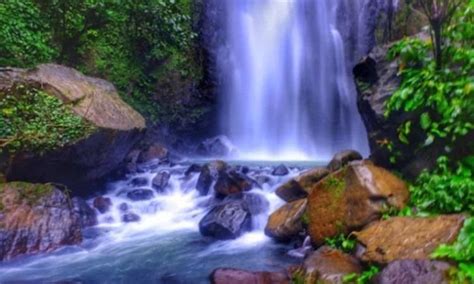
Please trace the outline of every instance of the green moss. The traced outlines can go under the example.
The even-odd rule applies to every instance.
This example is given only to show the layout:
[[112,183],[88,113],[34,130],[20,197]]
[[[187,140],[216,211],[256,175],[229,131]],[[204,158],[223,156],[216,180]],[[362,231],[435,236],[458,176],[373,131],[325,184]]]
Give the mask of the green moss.
[[293,271],[291,275],[291,283],[294,284],[304,284],[305,282],[305,277],[303,269],[298,269],[294,271]]
[[10,153],[14,153],[22,151],[29,151],[41,153],[61,147],[86,137],[94,132],[95,128],[90,124],[72,112],[61,100],[42,91],[34,88],[28,88],[21,85],[12,87],[9,91],[0,92],[0,149]]
[[309,225],[310,221],[308,212],[307,209],[301,217],[301,221],[303,225],[304,227],[305,225],[305,227]]
[[[345,168],[341,170],[341,173],[328,176],[323,182],[324,182],[323,187],[328,190],[330,190],[334,197],[337,199],[341,198],[344,192],[346,186],[345,177],[346,168]],[[339,175],[343,177],[340,177],[335,175]]]
[[35,184],[24,182],[13,182],[3,185],[3,189],[7,187],[16,190],[19,194],[21,199],[26,200],[29,205],[33,205],[37,203],[42,197],[49,195],[53,191],[55,187],[51,184]]

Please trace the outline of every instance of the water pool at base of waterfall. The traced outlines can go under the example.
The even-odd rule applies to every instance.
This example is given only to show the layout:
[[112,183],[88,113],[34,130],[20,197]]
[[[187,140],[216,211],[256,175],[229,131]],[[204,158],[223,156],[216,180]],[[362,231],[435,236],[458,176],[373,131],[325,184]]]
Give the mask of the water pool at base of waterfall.
[[[235,240],[217,241],[200,235],[198,223],[212,206],[213,190],[206,196],[199,196],[195,187],[200,173],[185,174],[190,164],[168,165],[149,165],[137,173],[110,184],[104,196],[111,198],[113,202],[111,210],[104,214],[99,214],[99,225],[84,230],[85,239],[81,245],[66,247],[52,253],[19,258],[15,260],[0,264],[0,283],[190,283],[209,283],[209,275],[215,268],[228,267],[252,270],[280,271],[301,260],[287,255],[292,246],[277,243],[264,235],[263,231],[269,214],[285,203],[273,193],[278,185],[292,178],[305,169],[322,163],[310,162],[286,162],[290,171],[286,176],[272,176],[271,172],[278,162],[250,162],[234,161],[229,163],[230,167],[244,166],[248,167],[248,177],[256,179],[260,176],[268,177],[267,181],[258,188],[253,188],[250,192],[264,197],[269,205],[264,213],[252,217],[252,231],[244,234]],[[152,199],[140,201],[130,201],[125,194],[135,188],[152,188],[151,180],[161,172],[170,172],[169,184],[165,192],[155,193]],[[129,209],[140,216],[141,220],[136,223],[122,223],[120,206],[126,202]],[[137,178],[145,179],[148,183],[131,187],[130,182]],[[88,201],[92,205],[92,199]]]

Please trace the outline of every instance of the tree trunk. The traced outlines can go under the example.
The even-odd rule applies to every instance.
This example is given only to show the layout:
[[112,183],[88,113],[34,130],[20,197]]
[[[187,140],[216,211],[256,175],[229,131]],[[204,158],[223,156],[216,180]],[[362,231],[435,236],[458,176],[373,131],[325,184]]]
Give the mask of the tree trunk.
[[442,67],[442,33],[441,24],[437,22],[436,22],[432,24],[432,25],[434,36],[434,43],[432,43],[436,46],[434,48],[435,54],[434,54],[436,62],[436,67],[439,71]]

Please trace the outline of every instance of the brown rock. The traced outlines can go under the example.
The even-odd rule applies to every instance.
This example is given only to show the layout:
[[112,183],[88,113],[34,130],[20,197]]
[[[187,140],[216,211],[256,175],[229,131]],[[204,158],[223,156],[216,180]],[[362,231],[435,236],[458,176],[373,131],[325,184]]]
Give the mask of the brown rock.
[[361,162],[352,162],[347,166],[329,175],[314,186],[308,198],[309,233],[315,244],[322,245],[326,238],[335,236],[341,233],[346,234],[353,230],[357,230],[381,217],[383,213],[393,207],[399,209],[403,208],[410,197],[405,183],[384,169],[374,166],[371,162],[363,161]]
[[299,199],[306,198],[311,190],[315,184],[330,173],[326,168],[322,168],[318,167],[318,168],[311,169],[303,173],[297,177],[278,187],[275,193],[282,199],[288,202],[291,202]]
[[403,284],[407,283],[428,284],[446,284],[450,283],[448,276],[449,270],[453,267],[448,263],[440,261],[422,260],[402,260],[389,263],[387,267],[375,278],[375,283],[380,284]]
[[364,248],[358,251],[359,258],[364,261],[385,264],[396,260],[411,259],[429,259],[430,255],[439,245],[455,241],[463,224],[465,217],[462,215],[444,215],[440,216],[426,218],[416,217],[396,217],[374,223],[367,228],[359,232],[353,233]]
[[211,283],[216,284],[277,284],[289,284],[290,280],[287,274],[283,272],[255,272],[243,270],[228,268],[219,268],[214,270],[210,276]]
[[81,220],[74,210],[70,201],[63,192],[52,185],[46,184],[32,184],[20,182],[12,182],[0,186],[0,260],[7,260],[22,254],[32,254],[42,252],[48,252],[56,249],[64,245],[71,245],[80,243],[82,241]]
[[300,200],[294,201],[283,206],[269,216],[268,222],[265,229],[265,234],[277,240],[282,241],[288,241],[295,237],[299,232],[303,230],[303,224],[302,217],[306,210],[307,202],[306,198]]
[[363,158],[361,154],[356,151],[352,150],[346,150],[340,152],[336,154],[330,162],[327,167],[330,171],[335,171],[340,169],[348,164],[349,162],[357,160],[362,160]]
[[107,197],[99,196],[100,197],[96,197],[93,202],[93,206],[101,213],[105,213],[109,211],[112,204],[111,199]]
[[358,260],[350,255],[342,252],[338,250],[323,246],[306,258],[303,265],[304,269],[304,275],[305,283],[343,283],[343,276],[353,273],[361,273],[362,268]]
[[162,160],[167,158],[169,153],[167,148],[160,144],[154,144],[141,151],[140,153],[137,160],[138,163],[145,163],[149,162],[153,160]]

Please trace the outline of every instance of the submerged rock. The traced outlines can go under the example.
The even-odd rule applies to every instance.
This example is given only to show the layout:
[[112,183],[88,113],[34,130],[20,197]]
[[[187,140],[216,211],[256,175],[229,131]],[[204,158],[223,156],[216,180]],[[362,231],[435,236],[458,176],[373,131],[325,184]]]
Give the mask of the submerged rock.
[[313,187],[319,181],[330,173],[326,168],[317,167],[304,172],[295,178],[280,186],[276,190],[277,196],[286,201],[291,202],[299,199],[306,198]]
[[306,198],[300,200],[294,201],[283,206],[269,216],[268,222],[265,228],[265,234],[268,236],[280,241],[290,241],[299,234],[303,229],[303,216],[306,210],[307,202]]
[[111,207],[112,203],[111,199],[107,197],[99,196],[100,197],[96,197],[93,202],[93,205],[99,212],[103,214],[109,211],[110,207]]
[[160,192],[164,191],[167,186],[171,176],[169,172],[165,171],[162,171],[155,176],[152,181],[152,185],[154,189]]
[[124,160],[127,154],[142,137],[145,121],[143,117],[121,99],[113,85],[105,80],[86,76],[71,68],[54,64],[44,64],[32,69],[3,68],[0,72],[0,91],[8,94],[11,90],[12,86],[21,84],[27,88],[34,88],[39,89],[59,99],[70,108],[73,113],[84,120],[91,128],[82,138],[63,147],[44,153],[20,153],[10,157],[6,176],[9,181],[18,180],[41,183],[46,182],[53,182],[66,185],[74,194],[86,195],[91,193],[102,185],[103,179],[117,169]]
[[193,165],[189,166],[185,173],[185,176],[189,176],[192,173],[196,173],[201,171],[202,167],[200,165],[196,164],[191,164]]
[[272,172],[272,175],[275,176],[284,176],[289,174],[289,169],[283,164],[281,164],[275,168]]
[[286,272],[256,272],[237,269],[227,268],[219,268],[214,270],[210,276],[210,280],[212,284],[276,284],[291,284],[290,279]]
[[130,181],[130,185],[134,187],[142,187],[147,185],[148,183],[148,179],[144,177],[136,177],[138,178],[134,178]]
[[8,260],[18,255],[52,251],[62,246],[78,244],[82,241],[81,224],[81,220],[74,211],[68,199],[64,193],[53,185],[47,184],[32,184],[20,182],[13,182],[0,185],[0,260]]
[[363,159],[362,155],[356,151],[352,150],[346,150],[340,152],[336,154],[330,162],[327,167],[330,171],[335,171],[340,169],[348,164],[349,162]]
[[151,200],[154,196],[154,194],[152,190],[146,189],[135,189],[137,190],[133,190],[127,193],[127,196],[130,200],[135,201]]
[[73,197],[75,198],[72,198],[73,210],[74,212],[78,217],[83,228],[97,225],[98,221],[97,220],[97,216],[96,211],[89,206],[86,201],[81,198],[77,197]]
[[232,201],[216,206],[208,213],[204,217],[199,223],[199,228],[202,235],[224,240],[229,239],[234,239],[238,237],[243,233],[251,230],[251,215],[244,201],[236,200],[237,201]]
[[448,279],[449,270],[453,268],[450,264],[442,261],[420,260],[402,260],[389,263],[375,279],[375,283],[382,284],[403,284],[408,283],[431,284],[447,284],[452,282]]
[[362,267],[358,260],[350,255],[329,247],[323,246],[314,252],[305,259],[301,273],[305,283],[338,283],[342,284],[344,276],[354,273],[362,273]]
[[128,212],[122,216],[122,221],[125,223],[137,222],[141,220],[140,216],[134,213],[130,212]]
[[383,168],[377,167],[367,160],[359,162],[353,162],[338,171],[331,174],[316,184],[313,188],[308,198],[309,233],[313,242],[318,245],[322,245],[325,239],[340,234],[346,234],[352,231],[357,230],[368,224],[381,218],[382,214],[391,208],[402,209],[408,200],[409,192],[404,182]]
[[455,241],[463,225],[465,217],[462,215],[440,215],[442,216],[424,218],[420,217],[394,217],[387,220],[374,223],[362,231],[354,233],[363,248],[358,250],[358,256],[361,260],[372,263],[386,264],[396,260],[411,259],[429,259],[430,255],[439,245],[451,243]]

